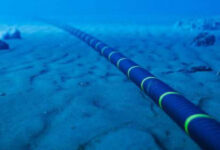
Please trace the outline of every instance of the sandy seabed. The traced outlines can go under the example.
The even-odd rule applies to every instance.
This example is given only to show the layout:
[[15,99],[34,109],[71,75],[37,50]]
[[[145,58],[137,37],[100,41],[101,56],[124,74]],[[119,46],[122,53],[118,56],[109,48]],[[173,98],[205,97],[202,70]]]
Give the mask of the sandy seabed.
[[[0,150],[92,150],[187,150],[191,149],[195,150],[200,149],[167,115],[120,72],[100,55],[87,45],[73,36],[53,26],[35,22],[16,25],[22,34],[22,40],[7,40],[11,48],[6,51],[0,51]],[[220,121],[220,78],[219,74],[220,68],[220,51],[219,32],[215,32],[216,42],[214,46],[206,47],[197,47],[191,43],[197,32],[177,29],[172,26],[154,26],[115,24],[71,24],[93,35],[124,54],[145,68],[172,87],[180,92],[192,102]],[[210,67],[212,71],[192,71],[194,67]],[[3,31],[11,27],[6,24],[0,24],[0,30]]]

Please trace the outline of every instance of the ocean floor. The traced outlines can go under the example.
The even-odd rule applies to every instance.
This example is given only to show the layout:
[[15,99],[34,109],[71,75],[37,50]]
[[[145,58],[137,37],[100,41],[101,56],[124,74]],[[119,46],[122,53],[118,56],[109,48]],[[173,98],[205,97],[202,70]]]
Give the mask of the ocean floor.
[[[115,67],[99,54],[87,45],[68,33],[51,25],[37,22],[35,23],[20,23],[15,26],[21,31],[22,39],[18,40],[5,40],[10,46],[10,50],[0,50],[0,150],[100,150],[179,150],[200,149],[197,145],[148,97]],[[220,42],[220,31],[209,31],[216,36],[215,44],[211,46],[197,46],[192,42],[201,31],[193,31],[172,26],[159,26],[116,24],[71,24],[93,35],[124,54],[145,68],[172,87],[177,90],[199,107],[217,119],[220,120]],[[13,25],[0,24],[0,31],[5,31]]]

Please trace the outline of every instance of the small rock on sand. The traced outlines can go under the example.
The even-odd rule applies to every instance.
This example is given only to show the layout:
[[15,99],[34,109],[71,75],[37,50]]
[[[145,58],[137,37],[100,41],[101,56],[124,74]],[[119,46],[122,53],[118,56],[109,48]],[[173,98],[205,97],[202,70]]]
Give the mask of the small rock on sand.
[[12,29],[8,31],[2,35],[2,38],[6,40],[15,39],[21,39],[21,33],[18,29],[14,28],[15,29]]
[[194,19],[178,21],[175,25],[175,28],[178,29],[185,29],[194,31],[195,30],[212,31],[220,30],[220,18],[213,18],[209,19]]
[[192,67],[190,71],[193,73],[196,72],[209,72],[214,70],[210,67],[206,66],[195,66],[197,67]]
[[0,92],[0,96],[6,96],[6,93],[2,92]]
[[91,84],[87,81],[85,82],[79,82],[78,85],[82,87],[86,87],[90,85]]
[[193,42],[196,46],[200,47],[203,46],[205,47],[214,45],[216,40],[215,36],[210,34],[207,32],[201,32],[203,33],[199,33],[193,40]]
[[5,42],[1,40],[0,41],[0,50],[5,50],[9,49],[9,45]]

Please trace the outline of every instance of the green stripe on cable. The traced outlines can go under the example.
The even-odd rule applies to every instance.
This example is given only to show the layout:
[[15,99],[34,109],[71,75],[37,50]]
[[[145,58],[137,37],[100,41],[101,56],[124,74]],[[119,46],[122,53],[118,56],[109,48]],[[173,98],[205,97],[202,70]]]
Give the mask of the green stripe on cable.
[[169,95],[173,95],[174,94],[179,95],[179,93],[175,92],[167,92],[163,94],[159,97],[159,102],[158,102],[160,107],[162,108],[162,102],[165,96]]
[[141,90],[144,90],[144,87],[143,86],[145,82],[146,81],[150,79],[156,79],[156,77],[150,76],[151,77],[147,77],[142,80],[141,85]]
[[111,62],[111,56],[116,53],[119,53],[115,51],[113,51],[109,54],[108,58]]
[[122,58],[118,60],[117,62],[117,66],[119,69],[120,65],[120,62],[128,58]]
[[130,74],[131,70],[135,69],[136,68],[140,68],[140,66],[131,66],[128,70],[127,75],[130,80]]
[[190,116],[186,119],[186,120],[184,124],[184,128],[186,133],[189,135],[189,128],[188,130],[190,122],[194,120],[194,119],[201,118],[211,118],[209,115],[205,114],[195,114]]
[[103,55],[105,50],[109,48],[106,46],[104,46],[101,50],[101,54]]

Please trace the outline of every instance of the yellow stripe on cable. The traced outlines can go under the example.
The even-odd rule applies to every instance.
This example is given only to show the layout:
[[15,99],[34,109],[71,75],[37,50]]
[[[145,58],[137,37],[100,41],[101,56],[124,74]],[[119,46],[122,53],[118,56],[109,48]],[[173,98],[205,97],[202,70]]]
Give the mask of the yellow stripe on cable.
[[146,81],[150,79],[155,79],[157,77],[150,76],[145,78],[144,78],[141,83],[141,90],[144,90],[144,87],[143,86]]
[[119,52],[113,51],[109,54],[108,59],[110,60],[112,55]]
[[120,62],[128,58],[122,58],[118,60],[117,62],[117,66],[119,69],[120,65]]
[[105,50],[109,48],[106,46],[104,46],[101,50],[101,54],[103,55]]
[[101,42],[97,42],[95,47],[97,50],[98,46],[102,44]]
[[89,43],[90,45],[96,40],[92,38]]
[[140,68],[140,66],[133,66],[129,68],[127,74],[127,75],[130,80],[130,73],[133,69],[138,68]]

